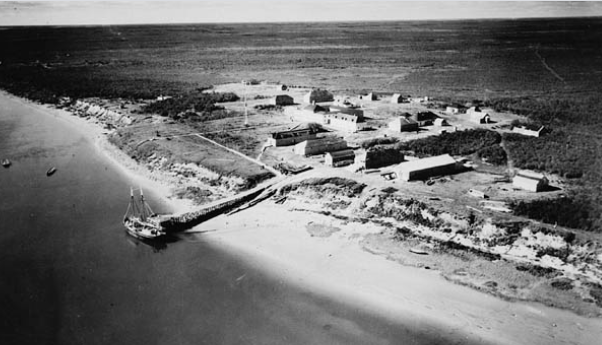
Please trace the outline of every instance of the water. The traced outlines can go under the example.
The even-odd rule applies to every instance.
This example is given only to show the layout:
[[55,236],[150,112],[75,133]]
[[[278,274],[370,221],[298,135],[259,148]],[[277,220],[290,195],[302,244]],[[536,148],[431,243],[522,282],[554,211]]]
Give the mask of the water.
[[[436,335],[417,334],[411,330],[419,324],[402,326],[343,304],[303,291],[246,266],[242,257],[203,244],[202,235],[183,237],[158,250],[125,235],[121,222],[128,201],[130,181],[110,165],[95,149],[93,145],[70,126],[31,107],[0,96],[0,157],[8,157],[14,162],[12,167],[0,171],[0,344],[333,344],[446,343]],[[159,212],[167,212],[167,206],[160,203],[150,190],[146,192],[149,202]],[[45,171],[55,165],[59,171],[47,178]]]

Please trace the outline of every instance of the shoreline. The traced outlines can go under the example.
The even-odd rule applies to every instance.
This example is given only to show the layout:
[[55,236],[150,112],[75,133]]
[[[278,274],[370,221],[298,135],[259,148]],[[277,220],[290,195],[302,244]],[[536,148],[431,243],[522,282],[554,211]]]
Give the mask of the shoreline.
[[155,195],[169,208],[171,213],[187,212],[195,208],[191,200],[175,198],[170,190],[173,186],[152,176],[152,172],[145,167],[135,161],[109,142],[103,128],[87,119],[79,117],[67,110],[56,108],[46,104],[37,103],[11,94],[4,90],[0,90],[0,98],[5,98],[27,107],[36,107],[51,116],[66,124],[81,134],[85,139],[90,141],[96,152],[107,159],[113,166],[129,179],[133,181],[138,185],[150,191]]
[[[546,344],[563,340],[592,345],[602,336],[602,320],[577,316],[569,311],[545,307],[538,303],[508,302],[481,292],[447,281],[436,272],[405,266],[388,259],[383,255],[370,253],[361,247],[352,234],[380,231],[378,226],[347,223],[328,217],[271,205],[264,202],[251,208],[230,216],[223,215],[199,225],[197,229],[222,229],[202,235],[207,242],[226,250],[245,254],[253,265],[267,272],[308,290],[348,303],[398,322],[411,321],[415,318],[422,320],[425,332],[433,332],[432,325],[436,325],[437,331],[444,330],[449,338],[469,336],[471,341],[503,343],[507,344],[522,343],[528,338],[530,343]],[[96,151],[106,157],[127,177],[152,191],[174,212],[183,212],[192,208],[192,201],[170,197],[170,186],[153,177],[151,172],[111,144],[98,125],[64,110],[37,103],[0,91],[0,96],[30,107],[38,107],[69,125],[94,143]],[[330,237],[310,236],[303,226],[317,220],[344,229]],[[500,314],[495,317],[489,317],[492,309]]]

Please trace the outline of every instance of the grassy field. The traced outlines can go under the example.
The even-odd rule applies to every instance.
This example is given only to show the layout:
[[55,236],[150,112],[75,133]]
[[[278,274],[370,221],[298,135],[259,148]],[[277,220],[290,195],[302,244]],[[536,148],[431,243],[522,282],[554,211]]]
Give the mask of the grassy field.
[[418,22],[202,25],[5,28],[0,31],[0,39],[4,44],[0,56],[0,74],[3,86],[18,89],[38,84],[54,93],[68,93],[94,95],[129,94],[133,96],[154,95],[249,78],[279,80],[288,84],[320,86],[338,90],[369,90],[484,99],[532,95],[575,96],[596,93],[602,80],[600,47],[602,23],[596,18],[562,19]]

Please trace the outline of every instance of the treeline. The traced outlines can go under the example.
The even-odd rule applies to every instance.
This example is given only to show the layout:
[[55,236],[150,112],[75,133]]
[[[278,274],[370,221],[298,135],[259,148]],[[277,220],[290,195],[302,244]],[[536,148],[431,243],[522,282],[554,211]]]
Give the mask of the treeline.
[[153,99],[162,94],[179,94],[187,90],[194,89],[199,86],[188,83],[136,77],[121,75],[117,77],[106,74],[101,74],[90,68],[47,68],[42,65],[32,66],[4,67],[0,65],[0,87],[15,95],[43,103],[57,104],[61,97],[69,97],[73,99],[78,99],[90,97],[97,97],[109,99],[121,98],[128,99]]
[[596,229],[597,217],[591,217],[599,211],[599,207],[595,207],[591,201],[583,197],[575,197],[577,198],[543,199],[527,202],[521,201],[511,204],[511,206],[515,214],[548,223],[571,228],[575,228],[592,231]]
[[142,107],[142,112],[158,114],[162,116],[168,116],[175,119],[183,117],[198,121],[205,121],[229,117],[229,114],[225,111],[224,107],[216,105],[216,103],[237,101],[239,98],[235,93],[218,93],[214,92],[210,93],[194,92],[182,96],[156,101]]
[[443,133],[438,136],[431,136],[424,138],[409,141],[396,144],[397,148],[404,151],[411,151],[416,155],[421,157],[428,156],[434,156],[443,154],[458,155],[468,155],[476,153],[481,157],[486,158],[488,162],[499,165],[506,164],[506,159],[505,152],[499,145],[501,141],[501,136],[497,132],[484,129],[474,129],[476,130],[459,131],[448,133]]
[[596,163],[596,155],[598,154],[595,141],[590,137],[576,134],[571,134],[561,130],[555,130],[555,131],[539,138],[512,133],[507,133],[503,134],[504,144],[516,168],[544,171],[553,174],[557,174],[566,178],[579,178]]
[[504,112],[509,112],[526,116],[533,120],[545,125],[562,125],[570,123],[577,124],[591,124],[592,122],[601,123],[602,121],[598,115],[602,106],[602,99],[598,96],[585,96],[580,98],[532,97],[496,98],[482,102],[483,106],[492,108],[497,111]]

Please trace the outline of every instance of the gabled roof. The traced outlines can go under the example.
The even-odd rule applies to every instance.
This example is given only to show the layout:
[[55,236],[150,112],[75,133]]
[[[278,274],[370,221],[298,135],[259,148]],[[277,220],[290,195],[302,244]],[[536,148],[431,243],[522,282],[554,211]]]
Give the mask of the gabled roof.
[[414,125],[414,124],[418,125],[418,123],[414,120],[412,118],[400,117],[397,119],[399,120],[401,125]]
[[547,178],[543,175],[544,174],[533,171],[523,170],[521,170],[516,173],[517,178],[518,177],[522,177],[534,180],[542,180]]
[[327,152],[326,154],[328,154],[334,159],[348,158],[355,157],[353,150],[349,149],[345,149],[347,150],[343,150],[331,152]]
[[318,105],[313,104],[305,107],[302,109],[316,113],[317,112],[324,112],[328,111],[328,109]]

